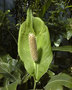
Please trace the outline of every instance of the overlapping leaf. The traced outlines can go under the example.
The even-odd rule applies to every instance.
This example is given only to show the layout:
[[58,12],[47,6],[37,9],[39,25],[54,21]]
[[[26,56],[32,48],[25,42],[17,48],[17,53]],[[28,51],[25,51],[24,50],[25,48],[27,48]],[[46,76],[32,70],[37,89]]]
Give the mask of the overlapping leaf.
[[[72,88],[72,77],[66,74],[62,73],[59,74],[54,76],[53,76],[45,87],[45,90],[59,90],[63,90],[62,87],[63,86],[70,88]],[[59,89],[57,87],[58,85]],[[60,88],[61,88],[62,89],[60,89]]]

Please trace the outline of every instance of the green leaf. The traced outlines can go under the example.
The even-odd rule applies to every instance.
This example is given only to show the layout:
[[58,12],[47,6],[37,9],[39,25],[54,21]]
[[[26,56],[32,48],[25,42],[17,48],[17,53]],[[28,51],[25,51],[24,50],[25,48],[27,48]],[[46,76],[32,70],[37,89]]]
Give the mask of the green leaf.
[[55,73],[49,70],[48,71],[47,73],[49,74],[50,78],[51,77],[55,75]]
[[10,66],[8,62],[10,59],[13,59],[7,54],[5,55],[0,56],[0,73],[7,73],[5,72],[10,73],[11,71],[11,70]]
[[68,31],[67,32],[67,40],[69,40],[72,36],[72,29]]
[[13,59],[9,54],[4,54],[6,55],[1,54],[3,55],[0,55],[0,74],[2,74],[6,81],[7,79],[9,82],[13,82],[17,80],[18,79],[20,79],[20,76],[22,73],[20,69],[20,68],[17,67],[18,63],[17,64],[18,60]]
[[60,74],[53,76],[45,87],[45,90],[64,90],[62,89],[57,89],[57,86],[62,88],[62,86],[69,87],[67,88],[72,88],[72,77],[66,74],[62,73],[61,72]]
[[67,23],[66,28],[67,34],[66,37],[68,41],[72,36],[72,18],[68,18],[70,19],[67,19]]
[[1,75],[0,73],[0,79],[4,78],[3,77],[2,73]]
[[6,86],[0,89],[3,90],[17,90],[16,87],[17,89],[18,81],[15,81],[15,82]]
[[57,84],[58,85],[55,84],[53,85],[51,86],[53,87],[46,87],[45,90],[63,90],[63,87]]
[[38,4],[40,1],[41,0],[38,0],[34,1]]
[[65,9],[70,8],[72,7],[72,5],[68,6],[66,6]]
[[44,4],[41,9],[42,9],[39,16],[42,17],[43,17],[45,13],[49,7],[51,3],[51,0],[45,0],[44,3]]
[[22,82],[25,83],[32,77],[28,74],[27,74],[22,78]]
[[52,47],[52,50],[55,51],[63,51],[72,53],[72,46],[62,46],[60,47]]
[[[24,21],[20,28],[19,32],[18,43],[18,52],[21,59],[22,60],[27,71],[32,77],[33,75],[35,79],[36,77],[37,82],[43,75],[44,74],[45,74],[47,70],[48,69],[50,64],[52,60],[52,56],[53,58],[52,53],[50,39],[48,29],[47,27],[42,20],[38,17],[33,17],[32,15],[32,11],[28,9],[27,14],[27,18],[25,22]],[[29,42],[28,37],[30,33],[34,34],[36,39],[37,46],[38,56],[38,62],[36,62],[32,59],[30,51]]]

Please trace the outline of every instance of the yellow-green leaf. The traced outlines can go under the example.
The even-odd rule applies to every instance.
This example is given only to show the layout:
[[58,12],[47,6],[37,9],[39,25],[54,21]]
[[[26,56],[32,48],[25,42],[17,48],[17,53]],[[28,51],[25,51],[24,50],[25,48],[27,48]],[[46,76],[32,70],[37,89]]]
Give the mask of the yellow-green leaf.
[[[18,43],[18,53],[20,57],[23,62],[26,69],[28,73],[32,76],[38,81],[46,72],[47,71],[52,60],[52,56],[53,58],[52,54],[51,45],[50,41],[49,32],[47,27],[44,23],[39,17],[34,17],[32,14],[32,12],[29,8],[27,12],[27,17],[25,21],[21,24],[19,32]],[[37,46],[38,57],[38,61],[36,62],[34,61],[31,55],[29,44],[29,38],[28,38],[30,33],[35,35]]]

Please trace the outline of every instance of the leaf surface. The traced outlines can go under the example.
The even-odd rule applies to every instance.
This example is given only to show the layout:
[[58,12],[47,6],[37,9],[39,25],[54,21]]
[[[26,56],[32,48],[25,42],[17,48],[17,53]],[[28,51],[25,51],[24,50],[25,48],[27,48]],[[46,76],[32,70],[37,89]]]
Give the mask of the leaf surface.
[[[33,17],[32,12],[29,8],[27,12],[27,17],[25,22],[21,25],[19,33],[18,42],[18,52],[21,59],[22,60],[27,71],[31,76],[35,76],[33,77],[38,81],[43,75],[44,74],[45,74],[52,60],[52,53],[50,41],[48,29],[47,27],[42,20],[38,17]],[[34,61],[31,56],[29,45],[29,41],[28,36],[30,33],[34,34],[36,39],[37,46],[38,56],[38,62],[34,62]]]
[[[58,85],[58,87],[61,87],[64,86],[69,88],[72,88],[72,77],[66,74],[63,73],[60,73],[60,74],[53,76],[45,87],[45,90],[55,90],[56,89],[56,90],[59,90],[59,89],[56,89]],[[63,89],[60,89],[60,90],[63,90]],[[54,89],[54,88],[56,88]]]
[[60,47],[52,47],[52,50],[55,51],[63,51],[72,53],[72,46],[62,46]]
[[3,90],[17,90],[16,87],[17,89],[18,81],[15,81],[15,82],[6,86],[0,89]]

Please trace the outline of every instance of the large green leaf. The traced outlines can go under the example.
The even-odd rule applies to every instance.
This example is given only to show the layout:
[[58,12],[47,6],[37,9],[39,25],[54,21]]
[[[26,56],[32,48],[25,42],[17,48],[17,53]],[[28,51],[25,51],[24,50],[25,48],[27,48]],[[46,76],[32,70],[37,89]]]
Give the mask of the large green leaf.
[[60,73],[60,74],[53,76],[45,87],[45,90],[63,90],[61,89],[57,89],[57,85],[59,87],[66,86],[64,87],[72,88],[72,77],[66,74],[62,73]]
[[8,81],[7,85],[10,81],[10,83],[13,82],[14,82],[18,79],[20,79],[20,76],[22,73],[20,69],[20,68],[17,67],[18,64],[19,66],[18,62],[19,61],[14,59],[8,54],[4,54],[6,55],[1,54],[3,55],[0,55],[0,76],[3,77],[4,77],[5,81]]
[[60,47],[52,47],[52,50],[55,51],[63,51],[72,53],[72,46],[62,46]]
[[58,85],[55,84],[50,87],[46,87],[45,90],[63,90],[63,87],[57,84]]
[[[52,60],[52,53],[50,41],[48,29],[47,27],[41,19],[37,17],[33,17],[32,14],[32,12],[29,8],[27,12],[27,17],[25,23],[24,21],[20,27],[18,41],[18,52],[21,59],[22,60],[27,71],[30,75],[35,77],[37,81],[42,77],[42,75],[46,73],[47,69],[48,69],[50,64]],[[34,62],[34,61],[31,56],[30,52],[29,43],[28,37],[30,33],[33,33],[35,36],[37,44],[38,58],[38,62]]]
[[17,90],[16,87],[17,89],[18,81],[15,81],[15,82],[4,87],[0,89],[1,90]]

